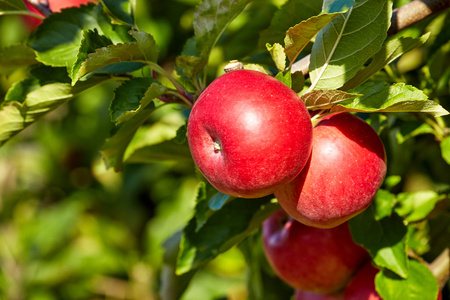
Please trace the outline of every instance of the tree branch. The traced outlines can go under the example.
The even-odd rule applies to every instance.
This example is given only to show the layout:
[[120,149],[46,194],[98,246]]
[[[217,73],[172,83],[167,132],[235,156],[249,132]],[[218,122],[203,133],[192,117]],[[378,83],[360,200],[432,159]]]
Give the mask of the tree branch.
[[[388,31],[388,37],[398,32],[423,20],[429,16],[440,12],[450,7],[450,0],[415,0],[394,10],[391,19],[391,25]],[[293,64],[291,71],[292,73],[300,71],[305,75],[309,74],[310,55],[308,55]]]

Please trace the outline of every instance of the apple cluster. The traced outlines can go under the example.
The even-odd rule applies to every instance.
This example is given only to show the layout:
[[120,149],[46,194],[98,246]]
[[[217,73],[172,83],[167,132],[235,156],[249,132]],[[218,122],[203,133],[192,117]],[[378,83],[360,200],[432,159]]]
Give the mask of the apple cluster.
[[337,113],[325,115],[319,119],[313,128],[310,115],[305,105],[297,93],[281,82],[267,74],[250,70],[234,70],[219,77],[211,83],[197,99],[191,111],[187,127],[188,141],[193,159],[198,168],[208,181],[219,191],[232,196],[246,198],[254,198],[274,194],[283,209],[296,220],[306,225],[321,228],[332,228],[340,225],[361,212],[369,206],[383,181],[386,173],[386,158],[384,146],[378,135],[365,121],[350,113]]

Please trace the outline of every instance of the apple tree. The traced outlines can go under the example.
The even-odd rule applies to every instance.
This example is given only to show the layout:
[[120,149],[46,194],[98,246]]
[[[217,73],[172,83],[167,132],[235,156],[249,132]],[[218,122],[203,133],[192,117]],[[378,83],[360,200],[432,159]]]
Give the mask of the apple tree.
[[198,299],[368,299],[369,295],[383,299],[449,299],[450,248],[450,19],[449,1],[365,0],[196,0],[142,1],[137,0],[55,1],[0,0],[0,299]]

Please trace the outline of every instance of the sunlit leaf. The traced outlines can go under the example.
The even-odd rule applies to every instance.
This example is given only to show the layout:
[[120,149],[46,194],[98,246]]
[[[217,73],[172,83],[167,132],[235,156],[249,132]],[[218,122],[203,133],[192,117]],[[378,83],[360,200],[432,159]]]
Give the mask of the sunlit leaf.
[[379,71],[385,66],[389,64],[398,58],[405,53],[415,48],[422,46],[428,39],[430,32],[418,38],[404,37],[400,37],[389,41],[384,44],[383,45],[379,52],[374,55],[370,63],[367,67],[362,70],[358,71],[354,77],[344,84],[345,85],[341,89],[346,90],[354,88],[368,80],[372,75]]
[[352,236],[355,242],[361,245],[368,250],[375,264],[381,267],[386,268],[394,272],[404,279],[408,276],[408,262],[406,250],[407,230],[403,222],[402,218],[395,214],[380,220],[376,220],[376,212],[373,204],[369,208],[349,221]]
[[436,300],[437,298],[439,287],[436,279],[428,268],[421,263],[413,259],[409,259],[409,270],[408,278],[404,279],[391,272],[388,270],[383,270],[377,274],[375,279],[376,289],[382,299],[399,299],[422,300]]
[[37,59],[47,65],[65,67],[71,68],[76,59],[82,38],[82,30],[92,30],[97,29],[99,34],[108,38],[115,44],[132,41],[128,33],[129,27],[125,26],[111,24],[110,19],[103,11],[101,6],[96,6],[92,5],[65,9],[58,13],[54,13],[45,18],[43,22],[32,35],[29,42],[30,46],[36,51]]
[[307,108],[312,110],[319,109],[328,109],[339,103],[344,101],[353,99],[361,95],[358,94],[352,94],[337,90],[316,90],[311,92],[303,94],[301,97],[305,104]]
[[285,52],[288,58],[293,63],[297,57],[304,48],[317,33],[340,13],[335,13],[333,14],[323,14],[309,18],[290,28],[286,31],[286,35],[284,39],[285,47]]
[[442,156],[446,162],[450,165],[450,136],[447,136],[440,144],[440,145]]
[[383,82],[368,82],[350,91],[353,93],[358,93],[364,95],[346,103],[341,103],[333,107],[331,111],[334,112],[346,111],[363,112],[425,112],[435,116],[441,116],[449,114],[449,112],[435,102],[428,99],[427,95],[420,90],[412,86],[402,83],[398,83],[391,86]]
[[345,82],[355,75],[368,59],[378,52],[382,45],[387,35],[387,30],[390,24],[390,18],[392,11],[391,3],[384,1],[358,0],[347,12],[336,17],[318,33],[311,54],[311,60],[309,69],[312,84],[310,89],[337,89],[344,85]]
[[285,70],[286,66],[286,55],[284,51],[284,49],[280,44],[276,43],[272,45],[268,44],[266,44],[267,51],[268,50],[269,51],[276,66],[279,71],[282,72]]
[[387,217],[391,216],[394,207],[396,203],[396,196],[393,194],[385,190],[381,189],[379,189],[374,199],[374,206],[375,220],[379,221],[386,217]]
[[397,197],[398,203],[395,209],[395,211],[407,221],[412,222],[418,221],[424,219],[434,208],[439,196],[436,192],[432,191],[419,191],[421,192],[402,193],[398,194]]

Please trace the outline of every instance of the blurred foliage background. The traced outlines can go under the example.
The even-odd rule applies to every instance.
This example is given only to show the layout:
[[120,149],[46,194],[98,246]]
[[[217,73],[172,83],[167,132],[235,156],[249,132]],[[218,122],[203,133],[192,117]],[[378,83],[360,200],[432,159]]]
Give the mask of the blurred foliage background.
[[[192,215],[198,183],[193,162],[157,161],[141,164],[125,164],[121,173],[106,169],[99,152],[112,127],[108,110],[116,83],[108,83],[89,90],[34,124],[0,148],[0,299],[28,299],[37,300],[70,299],[159,299],[158,290],[165,290],[160,274],[165,275],[163,243],[186,224]],[[440,158],[439,145],[431,135],[407,136],[423,122],[403,115],[394,115],[386,124],[391,128],[382,134],[390,160],[391,190],[397,192],[431,188],[450,192],[449,166]],[[450,68],[446,63],[450,58],[450,24],[448,11],[408,29],[411,36],[418,36],[433,28],[432,42],[404,57],[391,69],[383,71],[382,80],[407,82],[428,91],[448,109]],[[261,41],[274,42],[284,37],[285,25],[279,17],[272,20],[272,31],[266,31],[276,11],[287,0],[255,0],[228,28],[211,55],[208,75],[211,80],[222,72],[222,68],[229,60],[240,59],[250,63],[270,63],[270,57]],[[159,65],[173,71],[176,56],[180,54],[186,41],[193,36],[192,21],[197,0],[138,0],[135,18],[138,28],[153,34],[161,50]],[[244,259],[252,252],[244,244],[219,256],[196,274],[182,300],[233,299],[247,299],[247,266]],[[186,115],[182,110],[172,107],[157,111],[138,134],[157,139],[174,137],[177,129],[185,123]],[[414,247],[434,258],[446,247],[450,233],[449,216],[439,216],[425,225],[427,231],[441,238],[432,248],[420,236],[412,241],[423,241]],[[0,48],[25,42],[29,32],[22,18],[17,16],[0,16]],[[28,70],[0,70],[0,94],[2,98],[13,83],[26,77]],[[310,15],[322,6],[320,1],[312,1]],[[287,288],[274,293],[287,294],[293,291]],[[394,1],[397,7],[409,1]],[[449,205],[447,200],[439,205]]]

